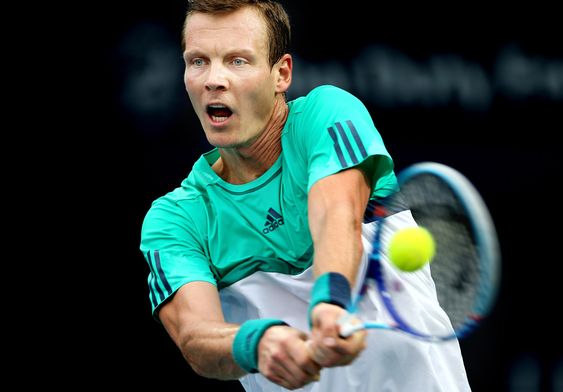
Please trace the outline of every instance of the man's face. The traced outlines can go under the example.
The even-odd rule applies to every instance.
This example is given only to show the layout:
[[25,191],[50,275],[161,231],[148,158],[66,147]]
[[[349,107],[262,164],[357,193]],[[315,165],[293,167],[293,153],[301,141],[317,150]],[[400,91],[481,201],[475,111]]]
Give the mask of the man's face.
[[185,46],[184,57],[186,66],[184,76],[185,86],[195,111],[199,118],[208,140],[212,145],[223,148],[247,146],[261,134],[272,114],[277,90],[277,66],[271,67],[268,62],[268,41],[265,22],[253,8],[245,7],[232,13],[217,15],[196,13],[189,16],[185,32]]

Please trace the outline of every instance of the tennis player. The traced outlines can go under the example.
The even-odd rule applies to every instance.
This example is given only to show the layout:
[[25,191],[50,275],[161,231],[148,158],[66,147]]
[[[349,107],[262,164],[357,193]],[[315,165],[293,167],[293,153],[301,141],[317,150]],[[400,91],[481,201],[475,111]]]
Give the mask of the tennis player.
[[[337,321],[344,313],[365,266],[374,224],[364,217],[367,205],[394,192],[397,185],[391,158],[365,106],[354,95],[333,86],[319,86],[306,95],[287,103],[285,95],[292,81],[292,57],[289,52],[290,26],[287,13],[277,1],[262,0],[191,0],[189,4],[183,32],[186,90],[212,149],[201,156],[179,187],[154,201],[144,219],[140,247],[150,268],[148,283],[153,315],[164,327],[192,368],[202,377],[239,380],[247,391],[436,391],[470,391],[458,341],[434,345],[393,333],[360,331],[347,338],[339,338]],[[417,315],[423,330],[427,323],[450,323],[438,302],[428,266],[403,283],[410,296],[402,308]],[[366,295],[361,311],[370,319],[381,319],[383,307],[376,295]],[[390,217],[389,230],[416,224],[407,208]]]

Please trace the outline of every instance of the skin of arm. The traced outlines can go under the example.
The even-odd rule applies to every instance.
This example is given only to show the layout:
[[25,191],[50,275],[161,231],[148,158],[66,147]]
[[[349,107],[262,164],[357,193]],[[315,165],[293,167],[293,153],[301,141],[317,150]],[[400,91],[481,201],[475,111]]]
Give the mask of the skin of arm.
[[[365,209],[372,190],[369,173],[371,173],[369,160],[360,167],[348,169],[322,179],[311,187],[308,198],[309,224],[314,244],[314,273],[316,277],[328,272],[337,272],[345,276],[353,288],[363,251],[361,236],[361,226]],[[341,366],[351,363],[365,347],[366,331],[360,331],[345,339],[339,337],[337,320],[347,311],[338,306],[321,302],[312,310],[312,342],[310,348],[313,359],[323,367]]]
[[208,282],[197,281],[186,284],[179,289],[172,299],[163,306],[159,313],[159,317],[166,330],[181,352],[183,356],[197,374],[204,377],[222,379],[236,379],[247,373],[232,360],[231,345],[240,325],[225,323],[217,288]]
[[[218,293],[216,287],[210,283],[198,281],[188,283],[181,287],[172,299],[163,306],[159,313],[160,319],[168,333],[194,371],[200,376],[224,380],[237,379],[247,374],[233,359],[232,346],[235,336],[239,329],[239,325],[225,322]],[[306,343],[307,335],[303,332],[287,326],[273,326],[266,330],[258,345],[258,359],[259,371],[270,380],[289,389],[299,388],[317,379],[321,367],[310,358]]]

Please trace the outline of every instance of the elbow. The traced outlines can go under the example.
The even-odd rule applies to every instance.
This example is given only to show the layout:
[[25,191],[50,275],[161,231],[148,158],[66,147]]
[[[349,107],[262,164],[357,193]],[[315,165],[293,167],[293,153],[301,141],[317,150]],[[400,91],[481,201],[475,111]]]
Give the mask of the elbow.
[[185,345],[182,350],[184,358],[192,369],[198,376],[211,379],[226,380],[234,380],[239,378],[246,373],[236,366],[235,366],[232,360],[218,353],[210,354],[196,348],[189,348]]
[[224,367],[220,366],[214,368],[202,365],[194,361],[190,362],[188,359],[188,363],[194,372],[199,376],[204,378],[222,380],[235,380],[239,378],[245,374],[244,372],[237,372],[232,369],[230,370]]
[[200,377],[221,379],[220,374],[213,370],[211,366],[202,360],[201,356],[199,356],[196,352],[191,355],[184,351],[184,358],[193,371]]
[[220,376],[221,375],[214,372],[213,372],[208,368],[194,361],[187,360],[192,370],[199,376],[204,378],[217,379],[224,379]]
[[186,343],[181,346],[181,350],[184,358],[188,364],[191,368],[198,376],[206,378],[216,378],[216,373],[213,369],[212,365],[207,359],[206,361],[207,356],[204,352],[196,347],[192,347]]

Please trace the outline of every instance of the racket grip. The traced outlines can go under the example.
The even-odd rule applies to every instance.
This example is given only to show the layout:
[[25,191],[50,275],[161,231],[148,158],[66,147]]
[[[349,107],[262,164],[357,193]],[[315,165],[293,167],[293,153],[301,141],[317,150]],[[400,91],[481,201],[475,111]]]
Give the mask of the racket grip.
[[361,323],[352,323],[350,319],[349,318],[341,321],[340,326],[340,330],[339,335],[344,338],[346,338],[350,336],[354,333],[365,328],[363,324]]

